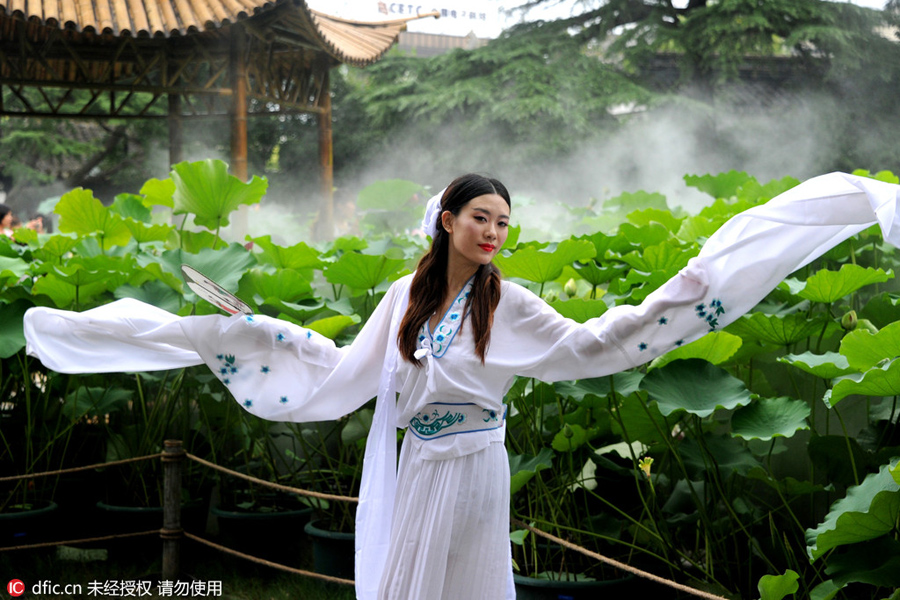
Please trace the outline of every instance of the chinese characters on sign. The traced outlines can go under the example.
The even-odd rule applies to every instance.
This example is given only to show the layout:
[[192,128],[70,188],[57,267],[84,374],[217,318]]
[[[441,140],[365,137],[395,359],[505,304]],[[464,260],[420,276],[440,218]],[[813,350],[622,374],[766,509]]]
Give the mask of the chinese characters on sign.
[[397,2],[378,2],[378,7],[379,13],[390,16],[407,17],[414,16],[425,13],[435,11],[440,12],[441,18],[460,19],[466,19],[472,21],[487,21],[487,13],[473,10],[467,10],[458,8],[436,7],[429,8],[423,5],[412,4]]

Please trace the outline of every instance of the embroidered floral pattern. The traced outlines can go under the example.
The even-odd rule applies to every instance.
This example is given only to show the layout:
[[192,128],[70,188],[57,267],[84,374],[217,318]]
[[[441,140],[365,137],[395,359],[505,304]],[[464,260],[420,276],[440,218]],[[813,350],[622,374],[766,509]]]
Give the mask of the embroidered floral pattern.
[[701,303],[695,307],[695,312],[698,318],[704,319],[709,326],[709,331],[711,332],[716,330],[718,326],[718,317],[724,314],[725,310],[722,304],[721,300],[713,298],[708,305]]
[[436,409],[430,414],[419,413],[410,420],[410,427],[423,436],[431,436],[435,435],[441,431],[458,423],[463,423],[465,420],[465,413],[454,413],[447,411],[442,417]]
[[483,409],[483,413],[487,413],[486,414],[483,419],[485,423],[493,421],[495,422],[498,421],[498,416],[496,411],[487,409]]
[[447,351],[462,323],[463,319],[466,301],[469,296],[474,280],[470,279],[451,304],[447,312],[443,317],[432,334],[427,321],[422,326],[418,340],[418,348],[430,348],[433,356],[438,359]]

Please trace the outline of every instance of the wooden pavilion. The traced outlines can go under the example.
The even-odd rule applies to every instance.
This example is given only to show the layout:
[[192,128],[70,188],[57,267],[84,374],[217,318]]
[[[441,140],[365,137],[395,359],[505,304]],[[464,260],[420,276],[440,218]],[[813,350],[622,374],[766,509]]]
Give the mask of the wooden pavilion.
[[207,117],[228,118],[231,130],[231,170],[234,175],[247,180],[247,117],[254,114],[305,113],[316,115],[319,126],[319,152],[323,206],[320,222],[329,226],[332,219],[332,145],[329,69],[343,63],[361,67],[379,60],[396,41],[410,19],[371,23],[345,20],[310,9],[303,0],[0,0],[0,116],[82,119],[166,118],[169,125],[169,158],[172,165],[182,159],[182,120]]

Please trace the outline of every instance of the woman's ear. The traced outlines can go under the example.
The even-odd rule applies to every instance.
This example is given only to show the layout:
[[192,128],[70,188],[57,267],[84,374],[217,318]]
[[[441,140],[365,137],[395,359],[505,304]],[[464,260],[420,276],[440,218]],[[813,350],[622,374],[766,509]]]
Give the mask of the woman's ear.
[[452,233],[452,227],[454,220],[455,215],[449,211],[444,211],[441,215],[441,220],[443,227],[448,233]]

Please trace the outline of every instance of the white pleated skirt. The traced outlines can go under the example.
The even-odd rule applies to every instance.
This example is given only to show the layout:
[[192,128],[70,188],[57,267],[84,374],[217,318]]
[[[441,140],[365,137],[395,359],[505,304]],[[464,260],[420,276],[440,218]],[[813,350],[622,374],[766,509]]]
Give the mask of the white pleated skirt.
[[405,441],[401,450],[390,550],[378,595],[379,600],[511,600],[515,598],[512,573],[509,533],[509,503],[510,475],[508,457],[503,443],[492,443],[482,450],[460,457],[441,460],[425,460],[416,445]]

